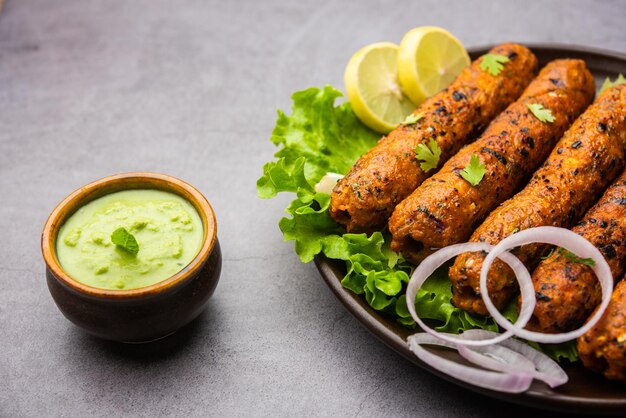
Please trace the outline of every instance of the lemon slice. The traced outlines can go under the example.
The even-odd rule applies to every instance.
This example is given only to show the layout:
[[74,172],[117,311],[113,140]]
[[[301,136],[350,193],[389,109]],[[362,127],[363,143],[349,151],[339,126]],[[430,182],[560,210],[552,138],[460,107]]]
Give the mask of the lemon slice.
[[350,60],[345,70],[344,79],[347,96],[357,117],[367,126],[380,133],[387,133],[393,129],[415,110],[415,106],[411,101],[402,91],[398,79],[397,65],[399,47],[392,43],[382,42],[369,45],[356,52]]
[[417,105],[421,104],[425,99],[439,92],[448,86],[470,62],[469,55],[459,40],[453,35],[442,28],[431,26],[424,26],[413,29],[406,33],[401,42],[398,57],[398,76],[401,87],[407,96]]

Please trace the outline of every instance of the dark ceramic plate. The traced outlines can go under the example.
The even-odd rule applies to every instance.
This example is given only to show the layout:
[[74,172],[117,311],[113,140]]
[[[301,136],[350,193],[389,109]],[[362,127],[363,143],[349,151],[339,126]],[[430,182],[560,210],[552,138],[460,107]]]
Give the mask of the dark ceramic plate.
[[[570,380],[566,385],[553,389],[540,382],[534,382],[527,392],[520,394],[507,394],[484,389],[455,379],[432,368],[410,352],[405,341],[408,336],[414,332],[399,325],[393,319],[371,309],[364,299],[341,287],[340,281],[345,273],[345,264],[319,256],[315,261],[317,267],[328,286],[347,309],[351,313],[372,333],[391,348],[415,364],[449,381],[479,393],[503,400],[534,407],[564,411],[572,413],[603,414],[626,414],[626,384],[608,381],[598,375],[588,371],[578,364],[564,366]],[[558,58],[577,58],[585,60],[587,65],[596,78],[597,90],[601,85],[606,76],[613,78],[621,73],[626,75],[626,55],[610,52],[570,46],[542,44],[528,46],[536,55],[541,65]],[[460,356],[450,350],[437,350],[444,356],[461,362]],[[470,49],[472,60],[485,53],[489,47]]]

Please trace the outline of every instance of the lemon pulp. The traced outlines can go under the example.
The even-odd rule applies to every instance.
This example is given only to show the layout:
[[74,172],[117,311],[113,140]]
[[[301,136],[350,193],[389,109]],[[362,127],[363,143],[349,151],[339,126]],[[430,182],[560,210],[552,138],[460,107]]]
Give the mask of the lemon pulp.
[[401,87],[406,95],[417,105],[421,104],[425,99],[437,93],[447,87],[460,73],[466,67],[470,64],[469,55],[459,40],[453,35],[444,29],[432,26],[424,26],[413,29],[405,34],[400,45],[398,55],[398,77]]
[[366,46],[353,55],[346,68],[344,79],[347,96],[357,117],[367,126],[380,133],[387,133],[392,130],[410,114],[415,108],[415,104],[403,93],[398,77],[398,53],[399,47],[392,43],[382,42]]

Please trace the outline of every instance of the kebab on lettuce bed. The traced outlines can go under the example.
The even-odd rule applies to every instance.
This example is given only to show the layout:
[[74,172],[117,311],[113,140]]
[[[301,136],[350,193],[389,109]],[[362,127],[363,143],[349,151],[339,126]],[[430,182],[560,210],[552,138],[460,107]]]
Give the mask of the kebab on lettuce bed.
[[[343,173],[347,173],[360,156],[376,146],[379,136],[360,123],[355,117],[348,102],[335,107],[335,102],[342,94],[328,85],[323,89],[309,89],[295,93],[292,115],[288,116],[280,112],[271,139],[274,144],[282,147],[275,155],[278,159],[264,165],[264,173],[257,183],[259,197],[270,198],[281,192],[295,193],[296,197],[286,209],[289,216],[280,220],[279,225],[285,239],[295,241],[295,251],[303,262],[309,262],[318,254],[346,262],[346,274],[342,280],[343,286],[357,294],[364,296],[369,305],[408,327],[415,327],[415,319],[428,319],[437,322],[436,331],[455,335],[461,333],[463,341],[458,347],[461,354],[480,365],[506,372],[488,375],[495,372],[449,370],[447,365],[434,360],[435,365],[459,378],[482,382],[484,387],[515,392],[526,390],[533,378],[544,379],[550,386],[564,383],[562,372],[556,372],[555,365],[539,354],[530,354],[527,348],[522,349],[529,360],[519,361],[521,369],[512,369],[491,364],[485,357],[486,350],[495,350],[515,362],[519,355],[511,352],[511,348],[491,344],[481,352],[474,351],[467,339],[487,338],[487,331],[496,332],[500,329],[492,317],[506,330],[512,328],[517,336],[534,309],[534,291],[529,293],[532,284],[529,280],[522,287],[530,297],[526,306],[522,297],[522,314],[517,325],[510,324],[518,319],[516,302],[511,302],[503,310],[505,322],[497,314],[487,317],[472,315],[451,304],[452,293],[446,267],[442,268],[416,280],[426,280],[410,294],[415,296],[415,305],[407,307],[405,292],[415,267],[390,248],[390,234],[382,228],[368,235],[349,233],[329,216],[330,190]],[[564,239],[555,244],[586,258],[593,259],[594,268],[606,268],[604,259],[593,246],[581,247],[570,239],[564,230],[558,235]],[[577,352],[571,337],[565,343],[540,346],[546,353],[558,360],[577,361]],[[433,356],[429,352],[415,347],[434,342],[449,344],[442,333],[434,337],[411,337],[410,346],[420,356]],[[604,294],[603,305],[608,302],[611,280],[605,280],[602,289]],[[478,331],[466,332],[475,329],[487,330],[482,334]],[[523,276],[523,269],[517,269],[516,273]],[[547,340],[555,343],[559,336]],[[540,337],[535,341],[545,341]]]

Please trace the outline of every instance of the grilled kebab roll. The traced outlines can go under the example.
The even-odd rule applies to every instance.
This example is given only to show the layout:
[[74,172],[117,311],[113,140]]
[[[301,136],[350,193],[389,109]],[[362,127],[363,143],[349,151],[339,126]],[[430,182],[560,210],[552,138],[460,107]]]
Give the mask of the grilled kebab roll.
[[[533,316],[527,326],[528,329],[549,333],[558,333],[570,331],[581,326],[601,300],[601,288],[593,270],[578,259],[570,256],[562,251],[553,251],[551,256],[541,262],[532,274],[537,301]],[[595,205],[586,213],[584,217],[572,230],[585,238],[600,250],[610,266],[612,275],[616,279],[624,275],[626,268],[626,170],[609,188]],[[626,128],[622,131],[626,134]]]
[[[570,125],[591,102],[594,92],[594,80],[582,60],[556,60],[548,64],[530,84],[519,99],[493,120],[479,139],[458,152],[434,175],[428,179],[396,207],[389,221],[389,229],[393,237],[391,248],[413,261],[418,262],[430,253],[431,249],[467,241],[475,228],[496,206],[513,195],[525,183],[536,168],[541,164]],[[478,185],[473,186],[460,175],[475,154],[484,165],[486,174]],[[551,111],[554,118],[551,123],[543,122],[533,115],[528,105],[538,104]]]
[[433,138],[441,151],[439,166],[470,141],[499,113],[519,96],[537,72],[537,60],[530,50],[521,45],[508,43],[493,48],[489,53],[507,56],[509,60],[497,76],[481,69],[482,57],[476,60],[462,72],[448,88],[426,100],[414,113],[423,115],[415,124],[403,124],[383,138],[368,152],[360,158],[342,180],[338,182],[331,195],[330,214],[335,221],[346,226],[347,231],[374,231],[384,227],[395,206],[435,171],[423,171],[414,154],[418,144],[427,145]]
[[614,289],[608,306],[599,322],[590,330],[577,340],[577,349],[584,366],[596,372],[601,373],[608,379],[617,380],[626,380],[626,280],[621,280]]
[[[564,227],[571,227],[598,198],[604,190],[620,172],[624,165],[625,125],[626,85],[609,90],[600,96],[574,123],[557,145],[543,165],[535,173],[526,187],[491,213],[473,234],[470,240],[496,244],[513,233],[532,227],[548,225]],[[453,284],[453,304],[471,313],[488,314],[479,293],[479,281],[482,264],[485,256],[481,253],[469,253],[458,256],[448,274]],[[501,260],[496,260],[488,274],[488,286],[490,296],[496,306],[501,308],[515,292],[517,284],[513,272]],[[514,252],[530,270],[536,266],[545,247],[541,244],[529,244]]]

